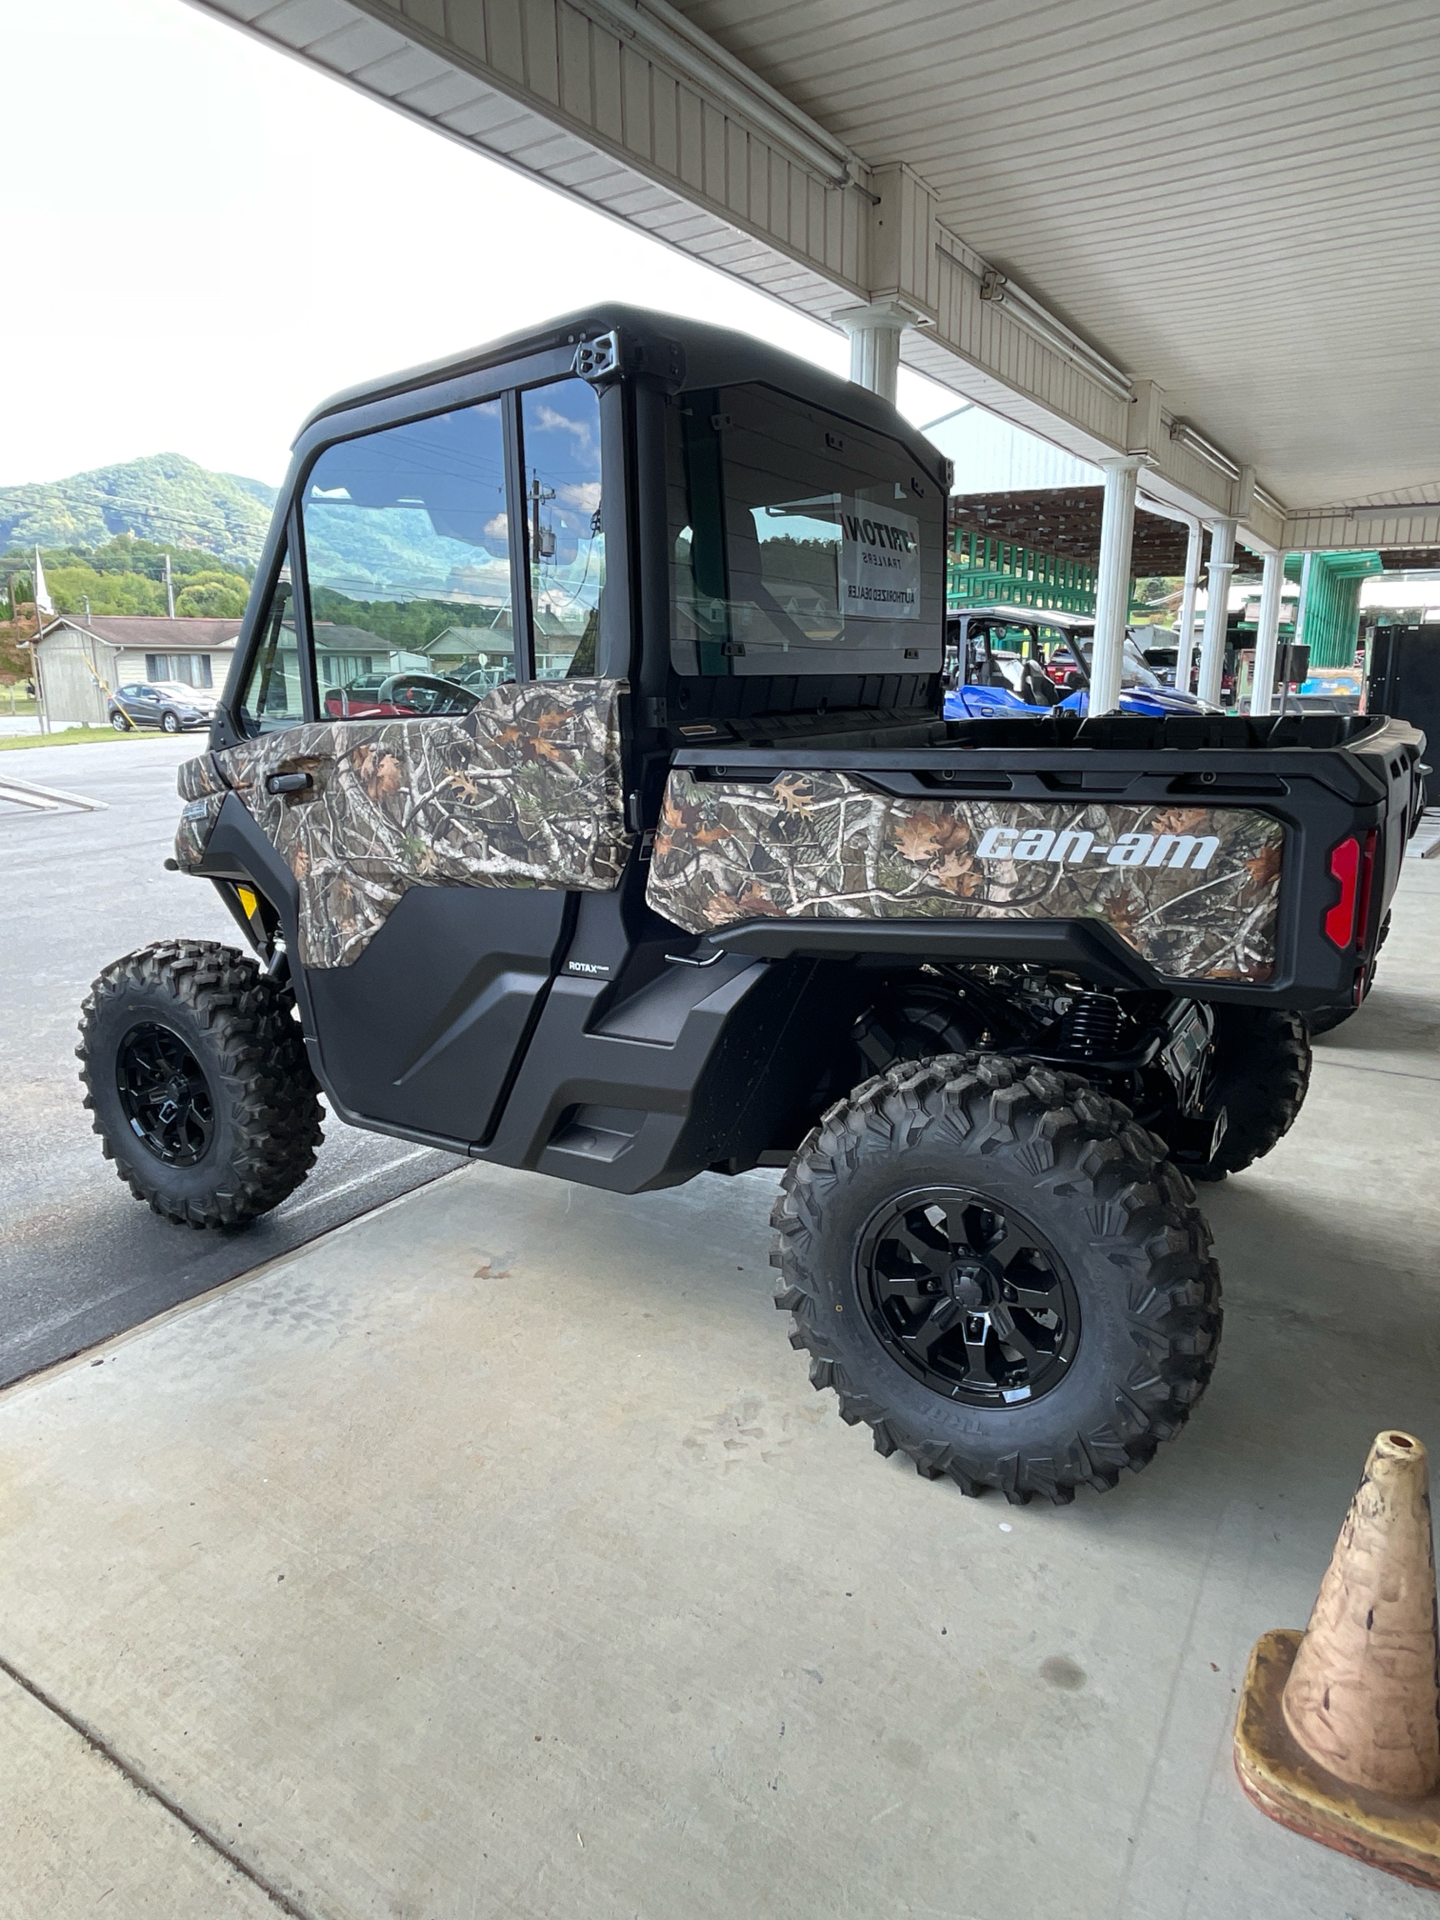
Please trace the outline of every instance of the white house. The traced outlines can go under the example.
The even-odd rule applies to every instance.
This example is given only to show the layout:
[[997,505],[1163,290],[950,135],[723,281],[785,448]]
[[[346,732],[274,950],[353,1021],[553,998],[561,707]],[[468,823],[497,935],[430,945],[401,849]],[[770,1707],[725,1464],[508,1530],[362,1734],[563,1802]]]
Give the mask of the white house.
[[105,724],[109,694],[123,684],[165,681],[216,691],[225,683],[241,623],[239,618],[174,618],[147,616],[60,616],[45,623],[36,650],[43,707],[54,723]]

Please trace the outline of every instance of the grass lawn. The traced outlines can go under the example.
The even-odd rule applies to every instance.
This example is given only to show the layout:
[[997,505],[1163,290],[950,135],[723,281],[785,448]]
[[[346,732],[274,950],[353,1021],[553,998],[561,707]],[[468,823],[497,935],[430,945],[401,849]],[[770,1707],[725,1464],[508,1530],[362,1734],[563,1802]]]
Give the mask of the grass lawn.
[[99,744],[105,741],[121,741],[142,738],[173,737],[178,736],[162,736],[155,730],[142,731],[137,729],[121,734],[107,726],[90,728],[71,728],[44,734],[0,735],[0,751],[24,750],[74,744]]

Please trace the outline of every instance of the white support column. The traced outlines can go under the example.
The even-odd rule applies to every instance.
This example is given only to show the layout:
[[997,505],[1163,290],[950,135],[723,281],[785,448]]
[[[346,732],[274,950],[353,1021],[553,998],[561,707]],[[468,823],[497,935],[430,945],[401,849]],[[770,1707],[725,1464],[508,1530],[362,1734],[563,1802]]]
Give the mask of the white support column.
[[906,328],[916,323],[917,315],[912,309],[896,299],[881,299],[865,305],[838,310],[832,317],[848,336],[850,343],[850,380],[894,404],[897,392],[900,336]]
[[1090,671],[1089,715],[1118,711],[1122,675],[1123,651],[1129,605],[1130,572],[1138,473],[1143,457],[1131,455],[1102,460],[1104,486],[1099,564],[1097,569],[1096,620]]
[[1195,646],[1195,610],[1202,560],[1202,522],[1197,518],[1187,515],[1188,537],[1181,605],[1178,623],[1179,643],[1175,682],[1176,688],[1189,693]]
[[1257,627],[1253,684],[1250,706],[1251,715],[1267,715],[1271,712],[1276,665],[1278,631],[1284,573],[1283,556],[1279,551],[1267,551],[1263,558],[1262,588]]
[[1234,569],[1233,551],[1237,522],[1232,518],[1216,519],[1211,528],[1207,586],[1207,603],[1201,651],[1198,696],[1201,701],[1213,706],[1221,705],[1222,682],[1230,579]]

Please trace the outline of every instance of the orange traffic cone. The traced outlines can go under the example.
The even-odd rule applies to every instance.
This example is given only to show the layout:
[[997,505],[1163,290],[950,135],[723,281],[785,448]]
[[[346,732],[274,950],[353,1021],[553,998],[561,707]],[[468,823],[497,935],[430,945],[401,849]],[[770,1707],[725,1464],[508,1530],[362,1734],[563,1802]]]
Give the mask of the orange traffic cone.
[[1388,1431],[1375,1439],[1305,1634],[1285,1629],[1266,1634],[1252,1651],[1235,1734],[1235,1763],[1241,1786],[1260,1810],[1297,1831],[1420,1885],[1440,1888],[1440,1654],[1426,1449],[1411,1435]]

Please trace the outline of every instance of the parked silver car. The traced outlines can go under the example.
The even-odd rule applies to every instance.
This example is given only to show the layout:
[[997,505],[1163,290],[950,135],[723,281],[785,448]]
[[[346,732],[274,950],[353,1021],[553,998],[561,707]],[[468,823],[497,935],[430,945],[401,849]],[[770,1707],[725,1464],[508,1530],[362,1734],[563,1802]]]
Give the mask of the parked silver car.
[[109,698],[106,715],[113,728],[122,733],[141,727],[155,727],[172,734],[209,725],[214,711],[214,697],[209,691],[174,682],[141,682],[122,685]]

